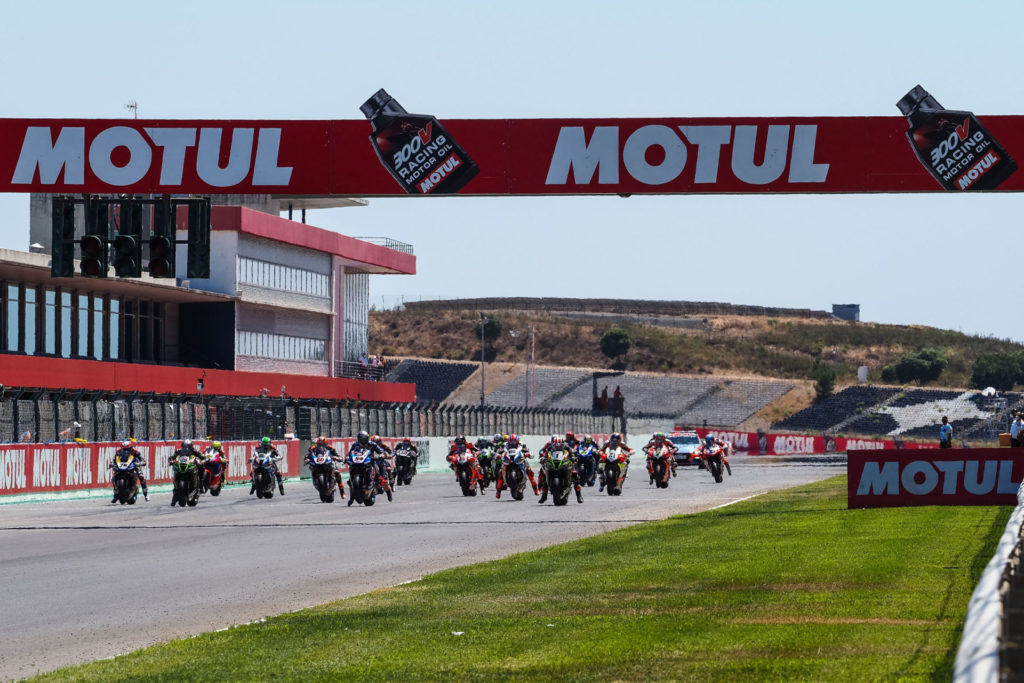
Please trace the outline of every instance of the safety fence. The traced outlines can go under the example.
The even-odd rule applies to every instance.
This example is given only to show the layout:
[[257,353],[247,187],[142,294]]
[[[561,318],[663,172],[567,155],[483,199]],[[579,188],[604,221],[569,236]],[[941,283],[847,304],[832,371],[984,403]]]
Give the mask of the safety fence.
[[87,442],[118,441],[129,438],[147,441],[213,438],[224,441],[254,439],[263,437],[282,438],[288,433],[305,440],[317,435],[336,437],[352,436],[361,430],[391,436],[453,436],[457,434],[508,432],[542,434],[563,433],[569,429],[582,433],[625,432],[626,418],[592,411],[433,404],[225,397],[221,396],[50,392],[6,387],[0,398],[0,443],[46,443],[78,440]]

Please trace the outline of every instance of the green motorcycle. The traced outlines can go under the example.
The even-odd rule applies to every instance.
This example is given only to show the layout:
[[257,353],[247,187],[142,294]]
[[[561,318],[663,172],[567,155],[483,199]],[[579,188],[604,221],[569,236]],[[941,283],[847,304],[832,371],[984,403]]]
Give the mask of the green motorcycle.
[[543,470],[547,489],[555,506],[563,506],[567,504],[569,495],[573,488],[573,481],[574,463],[570,453],[566,451],[552,451],[549,456],[543,460]]
[[197,504],[199,496],[199,466],[194,455],[176,455],[171,457],[170,462],[173,477],[171,506],[176,504],[182,507],[186,505],[193,507]]

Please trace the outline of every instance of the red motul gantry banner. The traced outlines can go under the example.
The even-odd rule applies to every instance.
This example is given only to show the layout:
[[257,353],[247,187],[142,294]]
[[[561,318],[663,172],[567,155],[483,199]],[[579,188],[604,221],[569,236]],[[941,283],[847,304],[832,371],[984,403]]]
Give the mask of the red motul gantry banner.
[[893,507],[931,505],[1017,505],[1017,493],[1024,476],[1024,451],[1018,449],[977,448],[922,451],[856,450],[847,453],[848,508]]
[[207,194],[279,194],[365,197],[412,194],[509,195],[577,195],[727,193],[846,193],[950,191],[980,189],[1024,191],[1024,177],[1008,155],[1024,156],[1024,116],[984,116],[984,135],[973,117],[962,121],[947,117],[913,133],[925,140],[915,148],[908,139],[908,121],[902,117],[834,117],[449,120],[402,133],[393,128],[372,136],[369,121],[0,119],[0,192]]
[[[14,494],[69,491],[110,487],[110,466],[120,446],[119,442],[101,443],[8,444],[0,445],[0,496]],[[173,479],[167,459],[182,445],[180,441],[167,442],[138,442],[133,444],[149,465],[144,471],[148,484],[168,483]],[[248,480],[249,460],[258,441],[221,442],[229,461],[227,480],[232,481]],[[276,440],[272,443],[282,457],[278,464],[284,477],[298,476],[301,462],[300,443],[296,440]],[[194,447],[203,450],[211,443],[207,441],[193,441]]]

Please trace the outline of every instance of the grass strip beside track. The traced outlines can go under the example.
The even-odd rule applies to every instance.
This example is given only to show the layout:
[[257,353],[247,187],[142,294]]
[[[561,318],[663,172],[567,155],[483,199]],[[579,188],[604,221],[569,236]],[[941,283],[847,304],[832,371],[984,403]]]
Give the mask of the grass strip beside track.
[[540,680],[949,680],[970,593],[995,549],[1011,507],[935,507],[846,510],[846,477],[837,478],[763,496],[717,510],[641,525],[501,560],[440,572],[419,581],[221,631],[141,650],[124,656],[53,672],[45,680],[446,680],[513,678]]

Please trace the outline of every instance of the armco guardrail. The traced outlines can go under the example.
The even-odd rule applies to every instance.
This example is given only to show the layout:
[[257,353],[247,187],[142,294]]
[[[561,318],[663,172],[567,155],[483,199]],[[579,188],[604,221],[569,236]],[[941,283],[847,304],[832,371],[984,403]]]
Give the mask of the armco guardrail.
[[1006,576],[1008,563],[1015,549],[1021,541],[1021,531],[1024,524],[1024,485],[1017,493],[1018,503],[1011,516],[999,541],[996,552],[986,567],[969,601],[963,634],[954,665],[953,682],[958,683],[996,682],[1000,680],[1000,648],[1004,614],[1002,589]]

